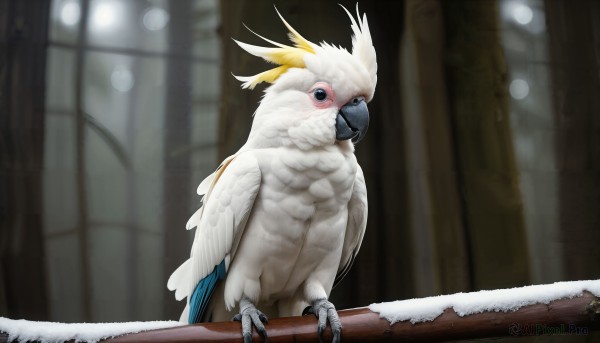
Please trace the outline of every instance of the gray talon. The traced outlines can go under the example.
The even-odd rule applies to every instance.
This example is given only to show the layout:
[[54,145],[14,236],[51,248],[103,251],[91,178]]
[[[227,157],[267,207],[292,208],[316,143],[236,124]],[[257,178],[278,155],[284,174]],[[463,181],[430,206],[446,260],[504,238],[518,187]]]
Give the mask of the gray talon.
[[340,320],[334,305],[326,299],[319,299],[314,302],[312,308],[310,312],[316,315],[318,319],[318,327],[317,327],[319,342],[322,342],[322,335],[326,328],[328,321],[331,327],[333,335],[332,343],[339,343],[341,340],[341,330],[342,328]]
[[242,334],[244,339],[244,343],[252,343],[252,326],[254,326],[259,333],[263,338],[263,342],[267,343],[268,341],[267,333],[263,323],[268,323],[268,318],[260,311],[247,299],[242,299],[239,304],[240,309],[240,313],[234,316],[233,320],[237,321],[241,321],[242,327]]
[[265,314],[260,313],[259,316],[259,320],[260,318],[261,322],[266,323],[268,323],[268,319]]

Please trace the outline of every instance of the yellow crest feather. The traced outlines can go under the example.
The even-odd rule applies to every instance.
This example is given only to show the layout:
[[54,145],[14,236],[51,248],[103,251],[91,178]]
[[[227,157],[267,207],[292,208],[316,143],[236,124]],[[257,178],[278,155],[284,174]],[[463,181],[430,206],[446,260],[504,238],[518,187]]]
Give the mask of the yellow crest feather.
[[251,30],[250,31],[262,39],[276,46],[271,48],[258,46],[245,43],[234,40],[242,49],[255,56],[260,57],[269,62],[279,65],[279,67],[274,68],[250,77],[241,77],[235,76],[238,80],[243,81],[242,87],[252,89],[261,82],[265,82],[272,83],[290,68],[305,68],[304,56],[307,53],[315,54],[315,45],[303,37],[286,22],[279,12],[275,9],[282,21],[289,31],[288,36],[295,46],[289,46],[272,41],[261,36],[255,33]]
[[315,52],[314,47],[313,49],[314,44],[307,40],[298,33],[282,16],[276,8],[275,9],[278,15],[286,27],[289,31],[288,37],[289,37],[296,47],[307,52],[314,54]]

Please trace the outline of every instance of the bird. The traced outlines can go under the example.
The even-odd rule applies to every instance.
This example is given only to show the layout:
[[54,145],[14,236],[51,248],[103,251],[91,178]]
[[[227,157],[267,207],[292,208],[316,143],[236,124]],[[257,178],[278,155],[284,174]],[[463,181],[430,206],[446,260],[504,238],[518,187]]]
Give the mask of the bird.
[[199,184],[197,192],[201,197],[199,209],[189,219],[185,228],[196,230],[189,258],[172,273],[167,284],[168,289],[174,291],[176,300],[188,299],[180,320],[189,323],[235,320],[240,321],[244,342],[251,342],[253,327],[266,341],[268,337],[265,326],[269,318],[313,313],[318,319],[317,330],[320,340],[328,324],[331,328],[334,342],[340,342],[342,326],[335,306],[328,300],[332,289],[348,272],[359,250],[366,230],[368,211],[367,190],[363,172],[354,154],[356,144],[364,138],[369,125],[369,113],[367,105],[373,98],[377,81],[377,63],[366,14],[361,16],[357,4],[355,17],[342,6],[349,18],[352,32],[352,51],[324,42],[317,45],[304,38],[274,9],[287,29],[292,45],[278,43],[249,30],[273,46],[264,47],[233,40],[242,50],[277,66],[252,76],[235,76],[245,89],[253,89],[262,82],[269,83],[255,112],[247,141],[236,153],[224,159],[216,170]]

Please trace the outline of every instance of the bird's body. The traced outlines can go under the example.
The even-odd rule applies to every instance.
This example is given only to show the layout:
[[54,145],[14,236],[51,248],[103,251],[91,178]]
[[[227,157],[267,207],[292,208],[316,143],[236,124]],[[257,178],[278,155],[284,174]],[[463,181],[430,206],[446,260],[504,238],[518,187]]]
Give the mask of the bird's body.
[[[265,182],[258,195],[238,252],[244,256],[252,256],[251,259],[233,260],[225,288],[226,303],[233,304],[240,300],[243,289],[252,288],[256,282],[259,301],[269,303],[279,299],[292,298],[295,292],[312,278],[316,278],[330,289],[338,269],[347,221],[347,208],[354,180],[349,176],[356,175],[357,164],[353,154],[345,154],[337,146],[316,151],[304,152],[297,149],[282,148],[262,150],[250,153],[257,161]],[[260,265],[259,270],[250,267]]]
[[261,310],[271,316],[300,315],[306,306],[311,306],[319,319],[319,332],[330,322],[338,341],[341,328],[335,307],[327,300],[334,284],[345,275],[359,250],[366,227],[367,211],[367,196],[364,178],[354,154],[354,143],[365,135],[369,120],[366,102],[372,98],[377,77],[375,57],[365,17],[357,23],[350,15],[354,32],[353,53],[325,44],[318,46],[305,40],[285,22],[295,46],[291,47],[267,40],[279,48],[264,48],[237,42],[245,50],[281,66],[252,77],[240,78],[248,89],[263,81],[272,82],[255,113],[252,128],[247,142],[237,153],[224,160],[220,167],[199,185],[198,194],[203,195],[201,207],[188,221],[187,229],[197,227],[190,258],[175,271],[168,281],[168,288],[175,291],[176,299],[188,298],[188,303],[181,319],[188,322],[229,320],[235,312],[242,323],[244,339],[250,341],[252,324],[266,337],[263,323],[267,320]]
[[[270,148],[245,151],[238,154],[235,159],[255,161],[264,182],[259,190],[235,255],[247,257],[238,259],[233,256],[224,284],[222,297],[216,296],[204,316],[214,321],[230,320],[233,312],[224,310],[228,305],[232,310],[244,294],[256,301],[255,305],[271,316],[299,315],[308,304],[304,292],[310,291],[308,287],[313,280],[326,286],[328,296],[339,268],[348,218],[348,207],[356,177],[360,177],[363,185],[362,173],[350,148],[336,145],[308,151],[290,147]],[[243,192],[247,180],[232,169],[232,188]]]

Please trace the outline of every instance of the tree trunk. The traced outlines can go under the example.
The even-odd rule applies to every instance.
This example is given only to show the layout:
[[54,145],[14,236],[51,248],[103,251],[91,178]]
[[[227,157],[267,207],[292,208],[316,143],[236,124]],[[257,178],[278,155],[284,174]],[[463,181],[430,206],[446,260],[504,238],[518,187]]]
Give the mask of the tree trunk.
[[507,90],[507,67],[501,44],[496,1],[456,0],[442,3],[445,22],[448,84],[451,122],[453,126],[455,149],[463,202],[464,222],[467,232],[468,250],[472,263],[473,285],[475,289],[496,288],[527,284],[529,280],[528,252],[518,175],[509,120],[509,100]]
[[442,7],[440,0],[406,0],[405,25],[406,31],[402,41],[400,57],[402,68],[401,80],[405,131],[410,207],[409,213],[413,247],[416,258],[414,270],[417,296],[463,291],[472,289],[466,234],[463,223],[454,145],[452,127],[450,120],[443,60],[444,40]]
[[[169,51],[177,52],[177,56],[169,57],[166,72],[166,84],[164,154],[164,188],[163,192],[164,206],[163,220],[164,234],[164,271],[166,280],[177,267],[189,257],[189,246],[183,242],[189,242],[188,232],[184,230],[188,218],[190,214],[189,194],[190,180],[190,162],[188,154],[175,154],[174,152],[187,148],[190,144],[191,75],[190,59],[192,39],[192,5],[191,0],[169,1],[169,10],[171,17],[178,19],[170,21],[169,28]],[[184,303],[173,301],[173,293],[165,288],[164,317],[169,318],[178,318],[183,309]]]
[[600,96],[600,64],[598,47],[600,43],[600,5],[597,1],[585,0],[568,2],[546,0],[546,6],[553,88],[554,112],[556,127],[556,152],[559,177],[559,208],[561,239],[563,246],[563,260],[566,279],[587,279],[600,277],[600,214]]
[[42,217],[42,179],[43,161],[46,51],[49,11],[49,1],[1,0],[0,5],[0,197],[0,313],[14,318],[47,319],[46,287]]

